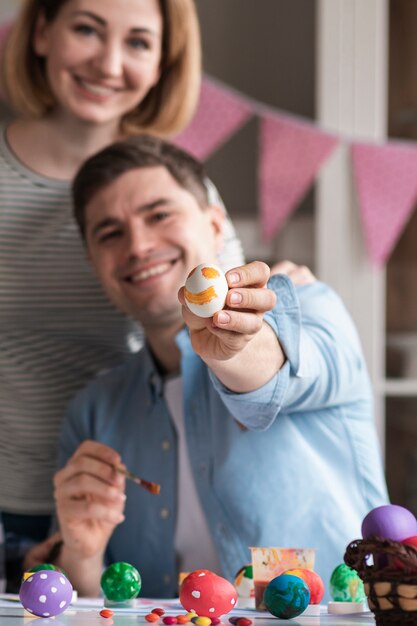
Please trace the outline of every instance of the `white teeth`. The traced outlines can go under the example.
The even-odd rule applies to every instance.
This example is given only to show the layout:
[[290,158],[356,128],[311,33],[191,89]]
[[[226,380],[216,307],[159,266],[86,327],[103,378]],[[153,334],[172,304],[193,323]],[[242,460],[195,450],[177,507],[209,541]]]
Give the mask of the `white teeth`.
[[147,278],[158,275],[163,273],[169,269],[170,265],[169,263],[165,263],[136,273],[131,277],[132,282],[135,282],[147,279]]
[[80,82],[85,89],[95,95],[103,96],[112,95],[115,91],[115,89],[107,87],[97,85],[86,82],[80,79]]

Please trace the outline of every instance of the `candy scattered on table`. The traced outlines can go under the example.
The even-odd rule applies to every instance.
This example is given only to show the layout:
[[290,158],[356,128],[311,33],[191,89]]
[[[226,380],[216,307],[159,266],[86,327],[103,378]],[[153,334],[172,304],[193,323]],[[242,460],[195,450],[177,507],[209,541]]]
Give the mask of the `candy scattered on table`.
[[247,564],[240,568],[236,574],[234,583],[239,597],[246,598],[255,598],[255,590],[253,578],[253,568],[251,564]]
[[310,593],[310,604],[319,604],[323,598],[324,594],[324,584],[321,578],[317,573],[312,570],[305,568],[296,568],[288,570],[282,573],[291,574],[299,577],[303,579],[306,583],[309,589]]
[[103,573],[100,584],[105,598],[113,602],[122,602],[136,598],[139,594],[141,589],[141,578],[137,569],[128,563],[122,562],[117,562],[110,565]]
[[176,616],[177,622],[179,624],[185,624],[189,622],[190,621],[190,617],[189,619],[188,614],[181,614]]
[[228,284],[225,276],[222,270],[218,267],[214,265],[200,264],[190,272],[185,283],[184,296],[186,304],[191,312],[200,317],[207,318],[212,316],[223,308],[228,290]]
[[334,569],[331,575],[329,587],[330,594],[333,600],[337,602],[362,602],[366,601],[366,597],[364,589],[363,583],[356,571],[352,569],[343,562]]
[[264,602],[268,611],[278,618],[287,619],[298,616],[305,610],[309,603],[310,599],[310,591],[305,581],[299,577],[288,574],[283,574],[269,581],[264,593]]
[[227,580],[208,570],[196,570],[188,575],[183,582],[179,595],[180,601],[185,610],[190,611],[194,611],[198,616],[211,617],[219,617],[229,612],[235,607],[237,599],[237,592],[233,585]]
[[160,618],[161,617],[157,614],[152,612],[146,615],[145,616],[146,621],[151,622],[155,622],[159,620]]
[[392,504],[388,504],[374,508],[366,515],[362,523],[362,537],[365,539],[376,537],[400,541],[417,534],[417,522],[416,518],[411,511],[401,506]]
[[23,581],[20,588],[19,596],[22,604],[26,611],[39,617],[52,617],[60,614],[67,608],[71,601],[73,592],[72,585],[62,572],[51,570],[41,570],[34,573]]
[[99,614],[100,614],[101,617],[107,618],[111,618],[114,614],[114,612],[110,609],[102,609]]
[[177,618],[174,616],[164,616],[162,620],[165,625],[168,626],[172,626],[175,624],[177,624]]
[[165,614],[165,610],[162,608],[154,608],[153,610],[152,608],[152,613],[154,613],[160,616],[163,616]]

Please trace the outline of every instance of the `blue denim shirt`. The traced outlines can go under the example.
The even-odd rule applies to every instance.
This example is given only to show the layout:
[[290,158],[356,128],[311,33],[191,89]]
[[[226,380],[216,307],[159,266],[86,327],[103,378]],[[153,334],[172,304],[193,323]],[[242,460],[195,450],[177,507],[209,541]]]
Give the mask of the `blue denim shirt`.
[[[250,561],[249,546],[317,547],[316,568],[327,586],[332,569],[343,560],[344,549],[349,541],[359,537],[361,519],[372,508],[388,501],[373,420],[371,389],[358,338],[350,317],[337,295],[321,282],[295,289],[287,277],[279,275],[270,278],[269,286],[277,293],[277,305],[264,317],[275,331],[288,359],[278,374],[260,389],[249,393],[236,394],[227,389],[193,352],[187,331],[181,331],[176,339],[182,355],[185,428],[191,464],[197,489],[218,553],[224,575],[231,580],[242,565]],[[108,546],[106,557],[108,561],[126,561],[135,565],[143,577],[143,596],[170,597],[177,592],[177,566],[173,547],[177,507],[177,459],[176,432],[163,395],[163,383],[146,347],[125,365],[97,378],[74,399],[65,421],[60,442],[60,465],[64,464],[83,440],[89,438],[100,441],[118,450],[128,468],[138,475],[161,484],[161,493],[157,498],[127,481],[126,520],[115,529]]]

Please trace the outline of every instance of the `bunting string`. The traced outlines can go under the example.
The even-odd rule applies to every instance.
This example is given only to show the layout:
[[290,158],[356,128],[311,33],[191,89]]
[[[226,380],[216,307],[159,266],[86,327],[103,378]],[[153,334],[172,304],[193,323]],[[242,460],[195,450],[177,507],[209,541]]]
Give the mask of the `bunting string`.
[[269,241],[276,235],[295,210],[317,176],[322,166],[341,142],[348,143],[351,149],[352,163],[365,244],[371,262],[378,267],[386,263],[414,210],[417,200],[417,145],[413,142],[388,141],[381,143],[359,142],[337,134],[328,132],[312,121],[279,110],[257,101],[213,78],[204,76],[198,109],[192,121],[185,131],[173,140],[201,160],[207,159],[243,127],[255,115],[259,120],[258,184],[261,232],[264,240]]

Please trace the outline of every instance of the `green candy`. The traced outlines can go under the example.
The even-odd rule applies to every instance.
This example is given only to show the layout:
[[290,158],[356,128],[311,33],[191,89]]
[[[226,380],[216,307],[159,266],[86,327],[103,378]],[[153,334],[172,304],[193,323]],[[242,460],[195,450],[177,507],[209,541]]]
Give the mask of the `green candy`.
[[141,588],[141,576],[135,567],[125,562],[116,562],[109,566],[104,572],[101,578],[101,588],[105,597],[112,602],[124,602],[135,598],[139,595]]
[[342,563],[335,568],[330,579],[330,594],[333,600],[337,602],[362,602],[366,601],[363,583],[356,571],[347,566],[346,564]]

